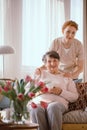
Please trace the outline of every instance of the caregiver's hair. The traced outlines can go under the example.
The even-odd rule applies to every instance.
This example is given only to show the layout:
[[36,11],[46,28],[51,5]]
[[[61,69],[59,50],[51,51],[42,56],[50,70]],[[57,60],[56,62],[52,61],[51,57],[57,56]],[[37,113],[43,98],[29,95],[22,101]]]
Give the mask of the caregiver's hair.
[[62,32],[64,32],[65,28],[68,26],[72,26],[76,28],[77,31],[78,29],[78,25],[75,21],[69,20],[70,21],[66,21],[63,25],[62,28]]

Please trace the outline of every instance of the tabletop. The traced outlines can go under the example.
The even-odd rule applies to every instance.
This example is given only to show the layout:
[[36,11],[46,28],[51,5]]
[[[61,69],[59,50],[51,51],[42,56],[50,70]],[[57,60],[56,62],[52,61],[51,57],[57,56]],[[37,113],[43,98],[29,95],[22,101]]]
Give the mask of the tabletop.
[[10,123],[6,123],[0,122],[0,130],[22,130],[20,129],[25,130],[37,130],[38,126],[38,124],[32,123],[28,122],[30,123],[22,124],[18,124]]

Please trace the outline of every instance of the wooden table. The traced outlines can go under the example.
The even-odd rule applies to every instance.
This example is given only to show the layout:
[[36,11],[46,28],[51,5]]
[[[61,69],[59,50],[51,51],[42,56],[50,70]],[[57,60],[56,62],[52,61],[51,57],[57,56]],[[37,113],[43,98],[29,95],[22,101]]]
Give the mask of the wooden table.
[[38,126],[39,125],[34,123],[24,124],[20,124],[6,123],[0,123],[0,130],[37,130]]

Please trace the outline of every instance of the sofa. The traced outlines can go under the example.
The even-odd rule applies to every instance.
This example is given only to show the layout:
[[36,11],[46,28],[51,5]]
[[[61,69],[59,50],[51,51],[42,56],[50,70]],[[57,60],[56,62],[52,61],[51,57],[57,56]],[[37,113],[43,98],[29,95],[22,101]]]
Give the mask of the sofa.
[[63,120],[63,130],[87,130],[87,111],[77,110],[73,110],[75,111],[71,111],[65,114],[64,113]]
[[83,83],[76,83],[77,90],[79,94],[79,98],[73,103],[69,103],[69,111],[63,115],[63,121],[62,130],[87,130],[87,82]]

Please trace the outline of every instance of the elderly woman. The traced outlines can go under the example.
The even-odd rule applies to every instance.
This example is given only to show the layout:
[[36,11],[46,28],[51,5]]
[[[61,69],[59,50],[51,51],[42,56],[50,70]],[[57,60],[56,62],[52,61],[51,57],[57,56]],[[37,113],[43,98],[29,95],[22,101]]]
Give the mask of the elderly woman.
[[[37,103],[38,100],[38,108],[31,108],[30,114],[31,116],[32,121],[39,124],[39,130],[61,130],[62,126],[62,114],[68,111],[68,103],[70,102],[74,102],[78,97],[78,93],[75,84],[71,78],[64,77],[60,71],[59,71],[58,67],[60,63],[60,58],[57,52],[53,51],[49,51],[44,55],[45,65],[47,69],[42,71],[38,74],[39,73],[35,73],[35,78],[40,81],[46,82],[48,87],[48,91],[47,93],[43,93],[35,98],[33,101],[33,102]],[[39,104],[40,101],[42,101],[48,104],[46,108],[41,107]]]

